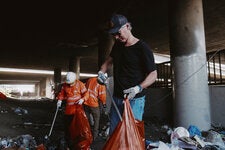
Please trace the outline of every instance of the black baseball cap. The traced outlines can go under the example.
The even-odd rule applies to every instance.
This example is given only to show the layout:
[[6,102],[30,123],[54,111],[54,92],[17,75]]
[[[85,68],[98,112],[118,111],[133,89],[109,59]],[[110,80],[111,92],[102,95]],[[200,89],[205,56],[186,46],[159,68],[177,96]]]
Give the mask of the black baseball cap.
[[109,33],[113,34],[111,33],[117,33],[120,29],[121,27],[127,23],[128,23],[128,21],[126,17],[122,15],[118,14],[116,14],[111,17],[110,26],[111,27],[109,31]]

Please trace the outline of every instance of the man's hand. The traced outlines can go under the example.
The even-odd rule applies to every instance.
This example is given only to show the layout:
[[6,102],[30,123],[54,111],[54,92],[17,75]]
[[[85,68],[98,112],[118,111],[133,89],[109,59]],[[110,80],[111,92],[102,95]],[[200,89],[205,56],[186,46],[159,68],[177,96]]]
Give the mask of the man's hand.
[[85,100],[81,99],[77,101],[77,104],[82,105],[84,101]]
[[61,107],[62,103],[62,100],[58,100],[57,103],[57,108]]
[[105,84],[107,80],[108,76],[107,77],[107,73],[102,73],[104,72],[100,71],[99,70],[97,79],[99,84]]
[[132,87],[123,91],[124,95],[124,99],[128,93],[128,97],[127,97],[129,100],[134,98],[136,94],[140,93],[142,91],[142,87],[140,85],[136,85],[138,86]]

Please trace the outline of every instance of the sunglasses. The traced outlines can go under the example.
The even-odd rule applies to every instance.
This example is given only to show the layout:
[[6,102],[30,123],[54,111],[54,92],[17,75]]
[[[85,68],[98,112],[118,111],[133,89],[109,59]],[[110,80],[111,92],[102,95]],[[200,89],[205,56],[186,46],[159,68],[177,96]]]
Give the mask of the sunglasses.
[[114,33],[111,34],[114,36],[120,36],[121,34],[121,29],[127,26],[125,25],[127,24],[124,25],[120,28],[118,32]]
[[121,34],[119,31],[115,33],[112,33],[113,36],[120,36]]

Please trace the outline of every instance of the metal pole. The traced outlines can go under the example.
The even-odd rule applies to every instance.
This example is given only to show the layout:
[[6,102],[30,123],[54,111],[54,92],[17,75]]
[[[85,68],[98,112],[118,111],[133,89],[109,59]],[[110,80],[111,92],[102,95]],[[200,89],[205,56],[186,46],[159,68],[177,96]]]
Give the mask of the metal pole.
[[109,86],[105,85],[107,90],[109,94],[114,107],[115,108],[120,120],[121,121],[122,121],[122,117],[117,106],[116,105],[113,99],[111,92],[108,87]]
[[48,135],[49,138],[50,136],[52,132],[52,131],[56,118],[59,108],[60,107],[57,107],[54,117],[51,127],[50,131]]

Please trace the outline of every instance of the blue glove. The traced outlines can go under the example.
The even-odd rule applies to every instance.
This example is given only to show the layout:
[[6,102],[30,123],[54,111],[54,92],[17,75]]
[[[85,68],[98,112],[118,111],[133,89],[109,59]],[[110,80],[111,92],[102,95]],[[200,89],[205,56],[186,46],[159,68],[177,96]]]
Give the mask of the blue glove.
[[107,73],[102,73],[104,72],[100,71],[98,73],[98,78],[97,79],[99,84],[106,84],[107,79],[108,77],[107,78]]

